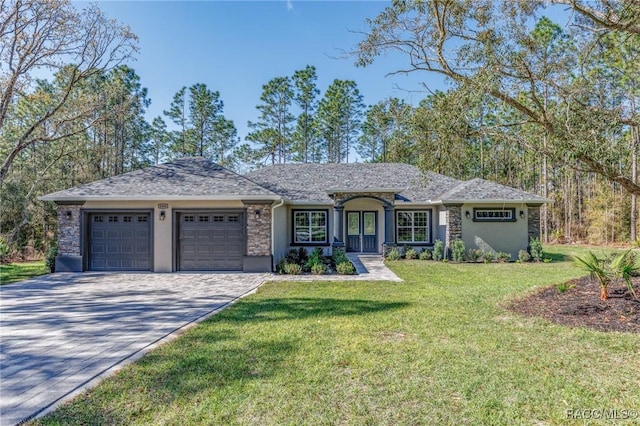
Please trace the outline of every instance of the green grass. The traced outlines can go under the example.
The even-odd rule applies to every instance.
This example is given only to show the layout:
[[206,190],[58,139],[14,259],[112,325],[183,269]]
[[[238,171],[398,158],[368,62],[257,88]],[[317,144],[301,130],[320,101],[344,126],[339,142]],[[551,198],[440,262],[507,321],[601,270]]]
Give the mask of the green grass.
[[34,262],[13,263],[5,264],[0,264],[0,285],[2,285],[24,280],[36,276],[48,273],[46,266],[44,261],[36,261]]
[[[556,284],[583,274],[569,262],[529,264],[453,264],[414,260],[389,263],[406,282],[272,282],[261,287],[259,291],[190,330],[174,342],[161,347],[35,424],[186,424],[297,425],[301,424],[404,425],[467,424],[472,425],[577,424],[566,416],[569,409],[619,409],[640,409],[638,348],[640,336],[634,334],[608,333],[565,327],[539,319],[520,317],[502,308],[506,301],[527,294],[540,286]],[[548,251],[559,256],[564,253],[553,248]]]

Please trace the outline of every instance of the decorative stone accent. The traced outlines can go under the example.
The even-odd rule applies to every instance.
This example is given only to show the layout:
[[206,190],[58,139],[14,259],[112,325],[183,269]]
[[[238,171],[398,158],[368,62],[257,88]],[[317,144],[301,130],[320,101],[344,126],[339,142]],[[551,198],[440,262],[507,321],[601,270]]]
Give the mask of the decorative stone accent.
[[332,194],[332,197],[336,206],[343,206],[345,202],[346,202],[352,199],[361,198],[370,198],[377,199],[388,205],[393,205],[395,200],[395,193],[391,192],[347,192],[345,193],[336,193]]
[[247,210],[247,256],[271,256],[271,202],[250,202],[244,202]]
[[532,205],[528,204],[528,242],[535,238],[540,238],[541,234],[541,222],[540,205]]
[[58,205],[57,217],[58,225],[58,255],[63,256],[81,256],[81,205]]
[[460,203],[455,205],[444,205],[447,207],[446,214],[446,229],[445,248],[448,254],[452,242],[458,240],[462,240],[462,211]]

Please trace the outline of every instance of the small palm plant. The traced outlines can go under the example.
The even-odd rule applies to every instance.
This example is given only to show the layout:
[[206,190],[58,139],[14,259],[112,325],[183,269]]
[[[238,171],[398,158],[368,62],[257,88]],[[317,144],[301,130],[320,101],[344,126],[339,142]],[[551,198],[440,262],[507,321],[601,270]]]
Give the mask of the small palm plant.
[[640,271],[640,266],[636,262],[636,256],[629,249],[627,251],[616,256],[611,263],[611,268],[614,274],[619,278],[625,281],[627,287],[633,298],[637,300],[638,298],[633,288],[631,277]]
[[573,257],[574,263],[582,269],[587,271],[592,279],[597,278],[599,282],[601,291],[600,297],[603,301],[608,299],[607,285],[611,283],[611,275],[605,268],[603,260],[600,259],[591,251],[582,256],[577,255]]

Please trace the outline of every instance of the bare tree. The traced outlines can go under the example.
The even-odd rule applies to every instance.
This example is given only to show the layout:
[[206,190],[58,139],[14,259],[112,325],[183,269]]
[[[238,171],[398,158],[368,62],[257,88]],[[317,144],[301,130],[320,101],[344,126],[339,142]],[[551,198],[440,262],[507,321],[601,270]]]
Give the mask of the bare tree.
[[[101,74],[129,59],[137,49],[137,38],[128,27],[108,18],[93,4],[79,11],[66,0],[20,0],[10,1],[0,0],[0,139],[3,143],[1,154],[4,158],[0,170],[0,184],[1,186],[16,156],[26,148],[38,143],[46,143],[83,131],[82,127],[67,125],[71,123],[90,120],[94,106],[91,100],[83,108],[81,102],[74,98],[74,108],[64,108],[74,97],[74,91],[95,75]],[[34,83],[37,78],[49,74],[56,76],[56,83],[47,95],[46,106],[28,120],[13,124],[9,132],[7,125],[19,103],[33,95]]]

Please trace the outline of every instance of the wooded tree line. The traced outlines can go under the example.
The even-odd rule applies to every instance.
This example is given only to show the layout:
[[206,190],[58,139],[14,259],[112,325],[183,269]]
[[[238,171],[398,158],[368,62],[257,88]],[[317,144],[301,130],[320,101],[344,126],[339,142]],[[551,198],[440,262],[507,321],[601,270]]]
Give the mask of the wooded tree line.
[[105,18],[95,5],[80,11],[65,1],[27,0],[0,3],[0,198],[0,242],[15,250],[43,250],[55,236],[55,206],[35,200],[38,195],[185,156],[202,155],[232,169],[259,167],[266,164],[293,162],[404,162],[461,179],[480,177],[536,193],[555,200],[544,212],[543,231],[546,240],[562,238],[606,243],[635,240],[637,180],[638,108],[640,69],[640,10],[636,2],[609,2],[551,1],[568,5],[573,12],[572,25],[563,27],[541,16],[545,1],[510,2],[449,0],[397,1],[367,23],[369,29],[353,53],[358,65],[365,66],[390,49],[407,55],[407,64],[396,71],[446,75],[452,87],[446,92],[430,92],[416,107],[394,97],[366,106],[355,81],[334,79],[321,97],[315,67],[309,66],[266,82],[258,103],[256,121],[248,124],[251,130],[242,144],[233,121],[226,118],[221,94],[200,83],[180,88],[162,115],[149,121],[144,117],[151,100],[139,77],[126,63],[137,51],[136,38],[126,26]]

